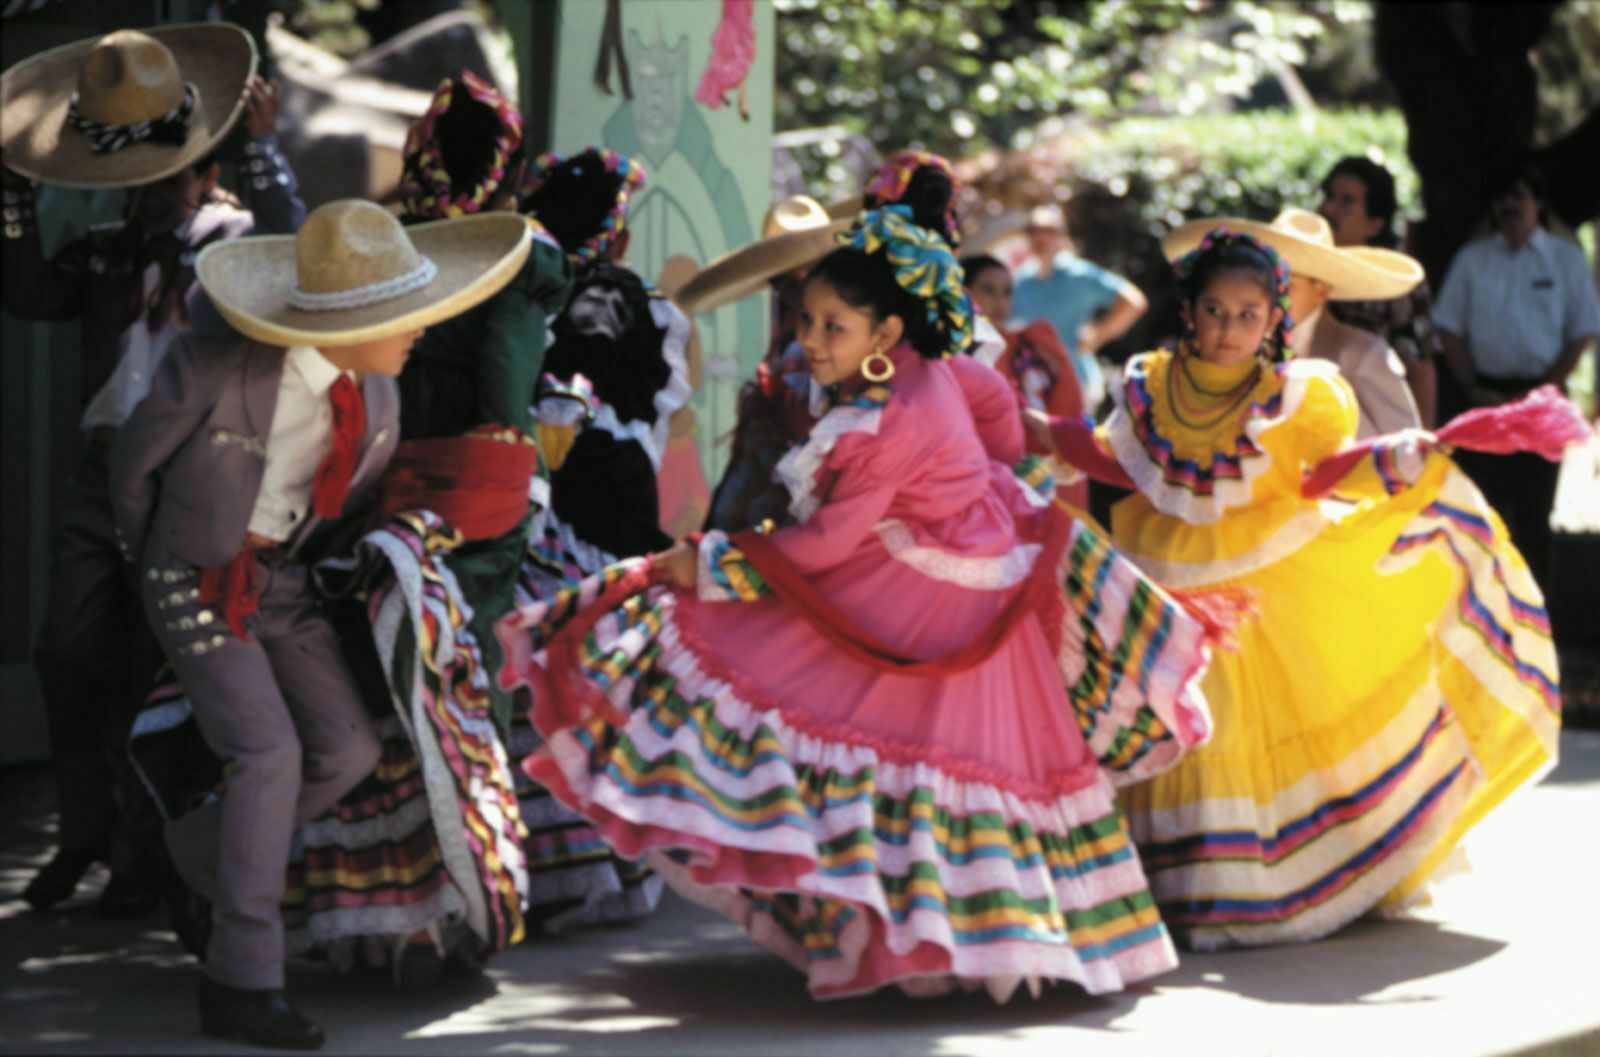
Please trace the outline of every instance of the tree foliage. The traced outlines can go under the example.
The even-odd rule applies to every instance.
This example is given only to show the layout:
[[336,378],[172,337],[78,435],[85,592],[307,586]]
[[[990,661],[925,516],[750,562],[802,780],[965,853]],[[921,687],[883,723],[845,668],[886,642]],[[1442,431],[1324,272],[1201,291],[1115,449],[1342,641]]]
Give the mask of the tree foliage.
[[1027,141],[1035,126],[1052,117],[1075,113],[1104,118],[1129,113],[1186,115],[1216,109],[1219,100],[1245,97],[1277,69],[1306,62],[1309,44],[1337,27],[1371,18],[1368,5],[1341,0],[1292,4],[1200,0],[775,0],[778,14],[777,128],[784,129],[839,125],[879,143],[917,143],[950,156]]

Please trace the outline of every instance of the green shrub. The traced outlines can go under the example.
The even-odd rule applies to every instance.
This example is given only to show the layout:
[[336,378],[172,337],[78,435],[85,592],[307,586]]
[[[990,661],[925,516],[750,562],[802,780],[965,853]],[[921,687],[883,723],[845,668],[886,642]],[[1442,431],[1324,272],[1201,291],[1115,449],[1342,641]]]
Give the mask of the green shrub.
[[1079,140],[1068,163],[1075,181],[1100,184],[1121,198],[1152,228],[1167,230],[1191,218],[1228,214],[1269,221],[1286,203],[1314,207],[1320,200],[1320,183],[1333,164],[1346,155],[1365,155],[1393,172],[1403,217],[1420,215],[1417,178],[1405,153],[1406,126],[1398,111],[1260,111],[1218,116],[1125,119]]

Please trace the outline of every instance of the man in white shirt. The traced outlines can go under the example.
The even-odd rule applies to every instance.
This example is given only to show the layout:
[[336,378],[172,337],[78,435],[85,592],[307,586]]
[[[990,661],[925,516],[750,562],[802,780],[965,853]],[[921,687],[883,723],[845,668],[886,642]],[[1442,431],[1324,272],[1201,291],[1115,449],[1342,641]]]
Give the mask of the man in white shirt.
[[[1541,224],[1543,185],[1537,170],[1523,165],[1503,178],[1492,206],[1497,233],[1465,246],[1453,260],[1433,316],[1442,337],[1447,364],[1460,390],[1473,406],[1490,406],[1514,399],[1545,383],[1562,388],[1582,354],[1600,332],[1600,295],[1580,247],[1551,235]],[[1560,466],[1530,453],[1504,456],[1462,452],[1456,458],[1505,520],[1515,542],[1541,585],[1549,574],[1550,517]]]

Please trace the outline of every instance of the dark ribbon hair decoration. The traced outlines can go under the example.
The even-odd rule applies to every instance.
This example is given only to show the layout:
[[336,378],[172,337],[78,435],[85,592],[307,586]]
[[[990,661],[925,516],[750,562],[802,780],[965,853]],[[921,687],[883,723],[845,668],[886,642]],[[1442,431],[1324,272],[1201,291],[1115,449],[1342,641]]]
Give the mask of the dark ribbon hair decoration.
[[147,142],[181,147],[187,140],[189,119],[195,108],[197,95],[195,85],[184,81],[184,96],[179,105],[167,113],[149,120],[129,125],[102,124],[86,117],[78,110],[78,96],[74,92],[70,102],[65,124],[87,137],[92,153],[108,155],[134,143]]

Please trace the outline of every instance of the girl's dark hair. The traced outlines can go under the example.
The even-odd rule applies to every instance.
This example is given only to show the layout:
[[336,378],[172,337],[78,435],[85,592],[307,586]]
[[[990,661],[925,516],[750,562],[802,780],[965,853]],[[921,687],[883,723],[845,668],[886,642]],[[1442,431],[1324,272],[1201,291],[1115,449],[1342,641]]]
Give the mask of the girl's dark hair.
[[495,143],[504,134],[499,117],[492,107],[474,98],[465,84],[459,81],[454,84],[449,107],[435,122],[434,135],[438,142],[440,155],[453,187],[459,193],[465,193],[480,185],[486,177],[493,161]]
[[848,305],[870,313],[877,324],[892,316],[900,317],[905,329],[905,338],[922,357],[930,359],[942,358],[949,350],[949,342],[937,326],[928,321],[926,303],[905,290],[896,282],[891,264],[882,251],[868,254],[849,248],[840,248],[829,253],[807,274],[806,283],[824,282]]
[[988,254],[975,254],[960,258],[959,262],[963,270],[965,278],[965,283],[969,288],[983,272],[993,269],[1005,270],[1009,276],[1009,271],[1003,263],[993,256]]
[[1365,210],[1368,216],[1382,221],[1382,227],[1374,241],[1381,245],[1393,247],[1396,243],[1393,221],[1397,208],[1397,197],[1393,175],[1383,166],[1361,156],[1348,156],[1339,160],[1328,173],[1321,186],[1324,196],[1328,195],[1334,178],[1342,175],[1355,179],[1364,186]]
[[863,208],[870,210],[889,205],[901,205],[911,208],[913,222],[950,243],[952,236],[946,225],[954,192],[952,180],[946,173],[930,165],[921,165],[913,173],[900,197],[892,201],[883,200],[875,195],[864,195]]
[[602,161],[590,150],[562,161],[543,174],[541,180],[524,202],[525,210],[534,215],[568,253],[574,253],[601,231],[605,218],[615,206],[624,178],[620,173],[608,170]]
[[[1230,242],[1204,252],[1195,262],[1191,270],[1179,282],[1182,298],[1192,317],[1198,298],[1217,275],[1224,272],[1244,272],[1257,282],[1263,291],[1270,308],[1280,307],[1276,291],[1275,269],[1271,260],[1256,247],[1235,242]],[[1283,357],[1285,348],[1284,333],[1281,322],[1273,337],[1278,359]]]

